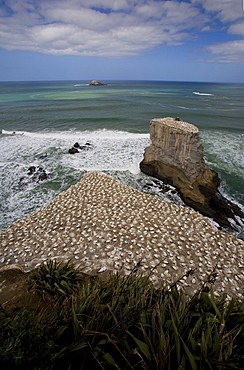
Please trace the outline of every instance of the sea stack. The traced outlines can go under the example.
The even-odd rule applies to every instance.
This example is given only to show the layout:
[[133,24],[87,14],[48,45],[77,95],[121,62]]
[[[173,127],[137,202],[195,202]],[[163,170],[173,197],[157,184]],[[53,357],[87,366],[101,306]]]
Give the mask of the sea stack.
[[235,219],[236,214],[240,217],[244,216],[240,209],[235,205],[228,201],[219,193],[218,188],[220,184],[219,178],[216,172],[210,169],[203,159],[203,148],[199,140],[199,130],[195,125],[179,120],[181,119],[168,117],[153,119],[150,122],[150,131],[151,145],[145,149],[144,158],[140,165],[141,171],[149,175],[162,180],[176,187],[185,203],[204,215],[212,218],[221,226],[233,227],[232,223],[229,219]]

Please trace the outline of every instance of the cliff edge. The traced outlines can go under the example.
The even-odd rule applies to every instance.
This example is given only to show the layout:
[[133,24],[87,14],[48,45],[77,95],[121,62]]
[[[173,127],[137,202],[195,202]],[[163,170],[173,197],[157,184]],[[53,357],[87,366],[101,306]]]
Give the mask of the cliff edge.
[[222,196],[218,190],[220,183],[219,177],[216,172],[210,169],[203,159],[203,149],[199,139],[199,131],[197,127],[189,123],[169,117],[165,118],[152,119],[150,122],[150,131],[151,145],[145,149],[144,158],[140,165],[141,171],[149,175],[162,180],[176,187],[185,203],[191,207],[204,215],[212,218],[221,226],[233,228],[233,224],[230,219],[236,220],[236,216],[244,217],[244,215],[238,206],[230,202]]

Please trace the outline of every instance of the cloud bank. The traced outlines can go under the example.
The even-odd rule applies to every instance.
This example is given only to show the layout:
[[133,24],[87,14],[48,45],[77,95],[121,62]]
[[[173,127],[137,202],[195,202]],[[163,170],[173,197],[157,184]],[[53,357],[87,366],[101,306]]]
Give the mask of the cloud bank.
[[213,44],[208,46],[207,50],[214,55],[214,60],[226,62],[243,62],[243,45],[244,41],[239,39],[244,36],[242,0],[196,0],[186,1],[132,0],[71,0],[67,1],[59,0],[5,0],[2,4],[0,10],[0,47],[9,50],[23,50],[55,55],[69,55],[92,56],[112,58],[121,58],[139,55],[156,48],[164,44],[173,46],[181,44],[189,40],[197,40],[202,32],[211,31],[212,23],[216,19],[230,34],[239,36],[237,40]]

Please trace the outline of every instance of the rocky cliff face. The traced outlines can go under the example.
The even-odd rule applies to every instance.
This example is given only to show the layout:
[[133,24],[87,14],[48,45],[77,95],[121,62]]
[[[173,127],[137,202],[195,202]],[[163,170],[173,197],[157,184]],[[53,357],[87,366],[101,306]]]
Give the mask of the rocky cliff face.
[[235,218],[236,215],[242,217],[244,216],[238,207],[226,200],[218,191],[219,181],[218,175],[204,162],[203,155],[203,149],[199,139],[199,131],[197,127],[189,123],[167,117],[169,118],[153,119],[150,123],[150,131],[151,145],[145,149],[144,158],[140,165],[141,170],[145,173],[154,177],[161,179],[177,188],[183,200],[186,204],[199,211],[204,215],[211,217],[221,225],[224,226],[233,227],[228,218]]

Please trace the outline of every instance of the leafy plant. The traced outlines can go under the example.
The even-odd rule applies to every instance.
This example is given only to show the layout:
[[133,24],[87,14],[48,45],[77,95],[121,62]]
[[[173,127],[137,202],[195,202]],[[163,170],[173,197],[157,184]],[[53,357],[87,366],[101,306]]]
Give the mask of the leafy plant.
[[[72,303],[72,316],[65,309],[62,314],[65,319],[65,327],[63,327],[60,339],[69,337],[75,339],[74,347],[82,345],[82,349],[77,349],[76,360],[84,368],[91,366],[95,369],[105,368],[125,369],[145,369],[150,370],[159,369],[216,369],[242,368],[244,363],[243,349],[244,343],[244,305],[234,300],[230,302],[224,297],[220,300],[216,300],[211,290],[207,293],[201,290],[197,296],[191,297],[187,295],[174,284],[171,289],[163,289],[157,290],[148,279],[134,274],[124,277],[117,274],[110,277],[109,281],[94,280],[82,286],[78,296]],[[69,350],[61,356],[71,360]]]
[[51,359],[50,349],[52,348],[54,343],[51,339],[47,339],[45,331],[45,326],[37,324],[37,320],[31,311],[24,309],[22,309],[12,315],[8,315],[1,312],[0,329],[0,368],[5,370],[22,369],[42,369],[46,368],[47,364]]
[[46,264],[42,264],[36,273],[32,275],[28,283],[29,289],[33,288],[44,300],[51,298],[63,298],[74,295],[78,292],[79,284],[82,280],[82,276],[81,274],[70,261],[65,263],[51,260]]
[[[4,359],[5,369],[9,368],[20,360],[26,364],[25,368],[48,368],[62,370],[95,369],[176,370],[211,370],[244,369],[244,303],[233,299],[229,301],[224,295],[221,299],[216,299],[209,283],[212,277],[207,279],[208,290],[205,283],[192,298],[179,288],[177,281],[168,288],[164,287],[156,289],[147,277],[139,276],[135,268],[129,276],[112,275],[104,281],[97,277],[85,277],[69,263],[64,264],[51,262],[43,266],[32,276],[31,285],[44,299],[48,299],[48,309],[42,306],[29,316],[16,315],[5,317],[2,322],[0,353]],[[32,359],[29,349],[35,345],[35,355]],[[193,274],[194,270],[186,273],[186,275]],[[31,346],[24,345],[31,341]],[[47,367],[46,358],[50,359]],[[70,299],[64,299],[67,295]]]

